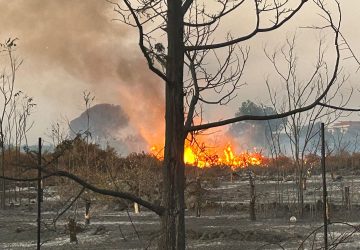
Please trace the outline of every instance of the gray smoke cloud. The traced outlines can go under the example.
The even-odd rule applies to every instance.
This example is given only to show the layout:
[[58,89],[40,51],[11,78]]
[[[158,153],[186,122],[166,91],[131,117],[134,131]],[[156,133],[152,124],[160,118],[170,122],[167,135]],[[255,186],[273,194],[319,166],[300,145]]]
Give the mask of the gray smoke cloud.
[[[36,79],[31,88],[41,88],[31,94],[38,100],[43,96],[56,96],[56,90],[60,88],[59,83],[70,92],[78,90],[78,100],[74,100],[75,94],[61,96],[61,103],[69,105],[74,104],[74,109],[78,108],[75,103],[80,103],[82,96],[79,90],[82,86],[82,90],[89,89],[102,102],[110,102],[121,105],[129,117],[130,122],[141,131],[153,131],[149,137],[157,137],[162,134],[163,112],[163,84],[148,70],[145,62],[136,45],[136,30],[111,19],[117,17],[111,4],[102,0],[30,0],[0,0],[0,8],[4,10],[0,18],[2,29],[0,33],[0,39],[4,40],[11,36],[19,37],[19,48],[17,52],[25,61],[25,75]],[[69,75],[62,79],[58,75]],[[34,76],[34,72],[42,74]],[[45,72],[58,72],[53,74]],[[40,102],[39,109],[42,108]]]
[[119,154],[126,155],[132,152],[138,152],[146,150],[146,142],[139,132],[129,124],[129,118],[124,111],[119,105],[103,104],[98,104],[88,109],[87,113],[85,110],[79,117],[74,119],[70,122],[70,126],[73,136],[78,133],[82,133],[86,131],[90,132],[89,136],[90,140],[98,144],[103,148],[109,145],[116,149]]
[[[0,40],[4,41],[9,37],[20,37],[18,53],[25,60],[20,76],[24,88],[38,103],[38,118],[49,117],[47,121],[36,122],[33,131],[45,131],[44,123],[49,128],[50,119],[56,119],[50,113],[62,112],[65,116],[71,111],[71,118],[76,116],[85,109],[79,108],[83,90],[91,90],[98,102],[120,104],[129,117],[129,122],[135,126],[149,143],[162,141],[164,126],[163,83],[149,71],[137,45],[137,30],[111,19],[119,17],[113,10],[113,6],[104,0],[0,0],[1,18]],[[242,44],[251,46],[252,50],[243,81],[249,84],[240,90],[237,98],[229,106],[205,108],[206,120],[213,121],[231,117],[245,98],[260,102],[266,102],[268,98],[264,79],[270,74],[274,73],[263,53],[265,43],[274,48],[283,44],[287,32],[293,33],[297,27],[310,25],[318,22],[318,9],[309,3],[304,10],[280,30],[260,35],[248,43]],[[360,4],[354,1],[342,2],[344,23],[343,24],[344,32],[357,55],[358,55],[360,38],[353,27],[357,17],[356,13]],[[242,15],[237,14],[224,19],[218,41],[224,40],[224,33],[233,30],[235,36],[242,32],[246,33],[252,30],[251,22],[254,16],[246,8]],[[308,60],[308,54],[316,56],[316,36],[305,33],[300,43],[299,55],[312,65],[314,60]],[[303,69],[302,74],[307,75],[309,71]],[[66,110],[58,111],[61,107]]]

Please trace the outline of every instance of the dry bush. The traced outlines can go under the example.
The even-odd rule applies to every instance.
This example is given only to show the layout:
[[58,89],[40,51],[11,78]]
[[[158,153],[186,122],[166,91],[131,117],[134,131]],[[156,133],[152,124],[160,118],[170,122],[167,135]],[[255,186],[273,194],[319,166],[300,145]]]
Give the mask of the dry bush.
[[[149,201],[160,201],[160,191],[161,185],[160,181],[161,167],[161,162],[150,154],[140,153],[133,153],[126,157],[120,157],[113,148],[109,147],[101,149],[99,145],[91,143],[86,143],[85,139],[79,138],[69,145],[66,141],[58,146],[56,150],[61,152],[64,148],[68,148],[52,168],[65,170],[77,175],[92,184],[100,188],[110,189],[133,193]],[[71,180],[60,178],[57,184],[60,196],[64,199],[70,196],[75,196],[79,190]],[[93,200],[101,200],[112,201],[115,199],[99,195],[88,192],[84,192],[83,198]]]

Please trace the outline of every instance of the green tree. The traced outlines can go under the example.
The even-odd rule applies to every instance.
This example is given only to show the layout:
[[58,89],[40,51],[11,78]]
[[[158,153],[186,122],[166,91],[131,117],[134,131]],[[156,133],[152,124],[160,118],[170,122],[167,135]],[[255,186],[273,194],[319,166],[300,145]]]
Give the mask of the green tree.
[[[253,121],[251,120],[238,122],[231,125],[229,131],[231,135],[235,137],[240,138],[240,141],[247,142],[250,147],[264,147],[267,143],[268,139],[271,135],[273,133],[280,131],[283,127],[283,122],[280,118],[268,121]],[[234,116],[239,117],[246,115],[254,115],[258,116],[265,115],[275,115],[276,111],[271,107],[265,106],[261,106],[249,100],[245,101],[247,102],[242,102],[241,106],[238,110]]]

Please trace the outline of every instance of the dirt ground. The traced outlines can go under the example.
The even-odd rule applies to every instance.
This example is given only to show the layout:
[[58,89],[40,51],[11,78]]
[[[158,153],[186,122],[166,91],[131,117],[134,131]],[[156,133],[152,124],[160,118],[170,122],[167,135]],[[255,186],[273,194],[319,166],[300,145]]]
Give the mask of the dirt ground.
[[[310,181],[306,194],[306,216],[292,223],[288,219],[297,212],[290,199],[295,194],[290,194],[293,189],[293,183],[289,182],[282,184],[282,198],[285,205],[279,206],[275,203],[278,193],[275,182],[267,181],[257,181],[257,221],[249,221],[248,208],[248,183],[244,180],[236,180],[232,182],[225,180],[216,186],[204,186],[204,204],[205,208],[201,217],[195,217],[192,209],[187,210],[186,221],[187,249],[320,249],[323,239],[322,228],[305,240],[312,231],[321,226],[321,214],[316,207],[316,203],[321,194],[315,177]],[[56,214],[49,204],[55,200],[48,197],[44,202],[42,232],[42,249],[156,249],[156,243],[159,227],[159,218],[151,212],[142,210],[138,215],[131,211],[122,211],[117,207],[100,202],[93,204],[91,212],[91,224],[85,227],[83,217],[84,211],[81,205],[77,210],[77,220],[81,229],[77,236],[79,243],[70,243],[68,233],[66,229],[68,214],[63,215],[56,223],[56,231],[51,223]],[[0,249],[36,249],[36,204],[25,203],[19,206],[0,211]],[[336,220],[349,224],[337,223],[329,225],[329,244],[341,242],[336,249],[360,249],[360,233],[357,226],[360,222],[359,217],[360,213],[355,200],[350,209],[339,209],[342,205],[339,191],[336,186],[348,185],[345,177],[343,183],[328,184],[333,198],[332,207],[332,223]],[[357,182],[353,182],[352,189],[357,188]],[[354,190],[353,195],[357,195]]]

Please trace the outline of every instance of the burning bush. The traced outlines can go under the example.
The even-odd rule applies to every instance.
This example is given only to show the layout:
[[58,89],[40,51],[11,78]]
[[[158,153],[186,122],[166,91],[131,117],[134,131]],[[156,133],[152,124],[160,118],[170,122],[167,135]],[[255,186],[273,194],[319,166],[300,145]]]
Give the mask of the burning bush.
[[[199,168],[207,168],[221,165],[231,167],[232,171],[233,170],[250,166],[264,166],[264,157],[260,151],[254,150],[253,152],[243,151],[245,152],[235,153],[233,150],[233,146],[229,142],[226,146],[220,147],[208,147],[205,143],[193,142],[192,143],[187,141],[185,145],[184,154],[184,163],[191,166],[196,166]],[[151,153],[159,159],[162,159],[162,155],[156,150],[160,147],[155,146],[151,146]]]

